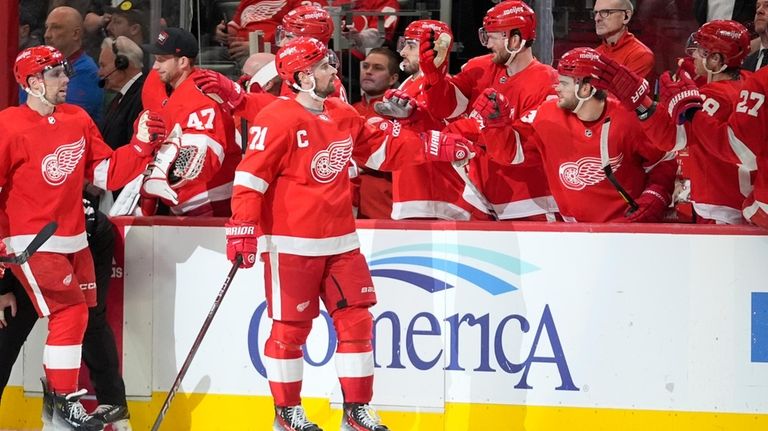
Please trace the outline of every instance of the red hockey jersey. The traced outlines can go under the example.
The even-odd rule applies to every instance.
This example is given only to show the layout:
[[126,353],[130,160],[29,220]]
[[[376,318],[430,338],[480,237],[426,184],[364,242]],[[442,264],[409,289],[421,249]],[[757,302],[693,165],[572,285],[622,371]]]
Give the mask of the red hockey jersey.
[[[469,220],[474,213],[483,216],[481,212],[475,210],[463,197],[464,183],[449,162],[432,162],[416,166],[408,166],[393,172],[393,202],[391,218],[397,220],[415,218],[432,218],[448,220]],[[423,104],[426,100],[423,90],[423,76],[410,77],[401,84],[400,88]],[[429,107],[419,121],[410,123],[406,126],[414,131],[439,130],[444,127],[444,123],[429,115]]]
[[[451,118],[464,112],[486,88],[494,88],[506,97],[512,110],[512,120],[518,119],[555,94],[553,86],[557,83],[557,74],[551,67],[534,60],[523,70],[509,77],[506,67],[493,63],[490,54],[472,59],[465,64],[460,73],[426,91],[430,111],[439,118]],[[501,219],[522,218],[557,212],[557,207],[548,187],[542,166],[534,160],[526,160],[514,168],[493,161],[490,157],[480,154],[470,162],[470,177],[493,206]],[[467,188],[464,192],[464,198],[480,211],[487,212],[479,199]],[[469,121],[461,125],[472,125]]]
[[316,115],[306,109],[293,98],[280,98],[261,111],[253,121],[246,154],[236,171],[232,204],[232,220],[259,224],[259,252],[275,251],[306,256],[332,255],[359,248],[352,208],[348,170],[351,157],[360,165],[377,170],[390,170],[402,163],[423,163],[425,159],[422,142],[415,133],[405,130],[398,130],[389,122],[367,122],[351,106],[336,99],[327,99],[323,113]]
[[[603,169],[604,161],[609,162],[616,178],[630,196],[637,198],[651,184],[660,184],[672,192],[674,176],[677,166],[671,155],[654,148],[649,142],[634,114],[622,107],[618,101],[608,98],[604,112],[599,119],[593,122],[584,122],[575,115],[558,107],[555,99],[542,104],[537,111],[531,112],[527,119],[531,119],[534,132],[529,138],[529,143],[535,145],[542,160],[552,192],[565,221],[590,222],[615,222],[624,220],[628,206],[611,183],[607,179]],[[608,134],[606,155],[601,152],[601,135],[607,118],[611,119]]]
[[[745,221],[740,213],[744,198],[752,192],[752,175],[748,169],[712,156],[711,147],[722,148],[728,142],[712,142],[711,131],[693,127],[688,123],[679,137],[687,141],[687,150],[679,153],[683,169],[683,176],[691,179],[691,199],[696,213],[703,218],[729,224],[741,224]],[[699,89],[706,98],[701,115],[705,113],[723,122],[727,121],[738,99],[739,93],[744,84],[744,80],[729,80],[709,83]]]
[[[182,128],[182,146],[194,143],[203,146],[207,149],[205,163],[198,177],[178,188],[178,205],[174,205],[170,202],[164,201],[175,215],[183,215],[210,205],[215,202],[226,201],[231,197],[231,191],[235,168],[241,159],[241,148],[235,143],[233,117],[222,111],[218,104],[198,90],[193,79],[199,72],[196,68],[171,94],[167,100],[161,103],[162,108],[160,112],[169,131],[177,124]],[[228,214],[214,214],[223,216]]]
[[4,133],[0,134],[0,234],[11,252],[24,250],[35,235],[45,225],[52,220],[58,223],[58,230],[38,251],[61,253],[74,253],[88,246],[83,216],[82,191],[85,179],[105,190],[120,189],[143,171],[151,160],[151,155],[140,153],[134,145],[127,145],[113,151],[103,140],[96,126],[86,112],[75,105],[59,104],[51,115],[43,116],[26,105],[8,108],[0,112],[0,124],[4,124]]

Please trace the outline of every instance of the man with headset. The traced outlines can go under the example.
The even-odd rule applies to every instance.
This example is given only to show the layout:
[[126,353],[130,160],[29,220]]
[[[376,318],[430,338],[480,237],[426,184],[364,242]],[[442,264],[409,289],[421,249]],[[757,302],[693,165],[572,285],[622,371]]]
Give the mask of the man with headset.
[[105,111],[104,119],[98,126],[106,142],[111,148],[115,149],[128,143],[132,135],[132,124],[143,109],[141,98],[141,92],[145,78],[142,72],[143,64],[143,51],[135,42],[123,35],[116,38],[106,37],[102,43],[99,59],[99,85],[116,94]]

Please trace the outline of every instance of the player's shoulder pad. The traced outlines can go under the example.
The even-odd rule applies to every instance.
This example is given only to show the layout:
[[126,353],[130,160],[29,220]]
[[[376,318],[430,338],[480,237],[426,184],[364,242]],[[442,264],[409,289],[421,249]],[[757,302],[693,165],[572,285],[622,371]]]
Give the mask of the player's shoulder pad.
[[469,59],[465,64],[461,66],[461,70],[482,69],[488,68],[492,62],[492,58],[493,54],[486,54]]

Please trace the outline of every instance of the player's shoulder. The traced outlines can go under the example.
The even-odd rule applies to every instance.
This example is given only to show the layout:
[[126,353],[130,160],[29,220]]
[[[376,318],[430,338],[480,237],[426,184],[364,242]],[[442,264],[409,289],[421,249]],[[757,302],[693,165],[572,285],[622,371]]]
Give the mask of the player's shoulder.
[[292,98],[284,96],[280,96],[263,108],[256,116],[254,122],[257,123],[268,123],[276,125],[281,125],[288,128],[297,123],[303,121],[306,111],[301,105]]
[[474,57],[468,60],[462,67],[462,71],[467,70],[484,69],[489,67],[493,64],[492,59],[494,54],[486,54],[480,56]]
[[345,115],[349,115],[360,116],[359,112],[356,110],[354,106],[337,98],[328,98],[325,103],[327,110],[337,112]]

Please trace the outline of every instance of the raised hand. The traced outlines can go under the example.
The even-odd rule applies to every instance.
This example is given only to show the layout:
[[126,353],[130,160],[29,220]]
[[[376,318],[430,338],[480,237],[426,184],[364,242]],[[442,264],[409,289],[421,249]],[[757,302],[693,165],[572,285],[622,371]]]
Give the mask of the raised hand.
[[652,101],[650,97],[650,87],[647,81],[622,65],[604,55],[600,55],[600,63],[595,63],[595,72],[592,77],[593,78],[591,82],[595,87],[609,91],[613,94],[623,103],[631,109],[646,108],[651,105]]
[[662,109],[666,109],[672,119],[679,125],[692,118],[693,114],[702,108],[703,98],[698,89],[698,87],[691,77],[685,72],[681,70],[679,79],[675,80],[669,71],[660,76],[660,97],[659,104]]
[[397,89],[390,89],[386,91],[382,101],[374,103],[374,110],[380,115],[391,118],[400,119],[407,119],[413,115],[418,108],[418,103],[414,98],[404,91]]
[[475,155],[473,143],[460,135],[439,132],[433,130],[428,132],[420,134],[424,146],[424,150],[427,160],[434,161],[438,161],[457,162],[459,166],[465,166]]
[[243,89],[239,85],[220,73],[211,70],[201,69],[200,73],[196,75],[193,79],[197,88],[206,95],[224,108],[226,111],[231,112],[240,107],[245,98]]
[[134,123],[134,136],[131,142],[137,152],[143,155],[151,155],[165,140],[167,135],[165,124],[160,114],[145,109],[139,116]]

